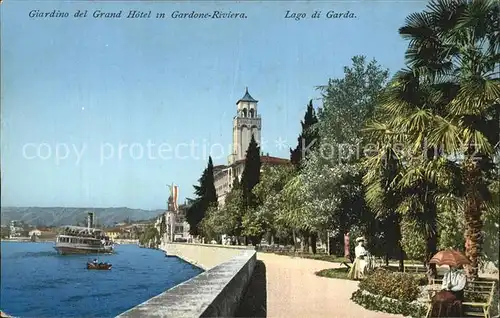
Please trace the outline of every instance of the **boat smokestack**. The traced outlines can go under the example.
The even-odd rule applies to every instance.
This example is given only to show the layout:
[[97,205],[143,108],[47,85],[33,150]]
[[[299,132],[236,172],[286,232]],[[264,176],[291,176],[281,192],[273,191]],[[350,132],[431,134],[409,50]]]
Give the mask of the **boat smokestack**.
[[94,226],[94,213],[92,212],[88,212],[87,223],[88,228],[93,228]]

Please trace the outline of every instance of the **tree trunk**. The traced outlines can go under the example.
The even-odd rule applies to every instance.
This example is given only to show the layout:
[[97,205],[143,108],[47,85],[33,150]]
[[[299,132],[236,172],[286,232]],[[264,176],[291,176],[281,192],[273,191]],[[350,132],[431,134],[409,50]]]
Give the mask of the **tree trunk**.
[[316,232],[312,232],[309,236],[309,244],[310,250],[309,252],[313,254],[316,254],[317,242],[317,234]]
[[465,198],[464,211],[466,224],[465,237],[466,244],[465,249],[465,254],[472,264],[466,267],[467,277],[473,280],[478,277],[479,268],[479,259],[481,251],[482,241],[482,232],[483,223],[481,219],[481,202],[478,191],[478,187],[481,181],[481,172],[477,166],[470,160],[465,163],[465,184],[467,185],[467,189]]
[[389,265],[389,255],[387,252],[385,255],[385,266],[388,267]]
[[437,232],[437,226],[436,222],[437,214],[435,210],[436,206],[431,206],[433,207],[429,207],[428,211],[434,211],[434,213],[431,212],[430,219],[431,224],[429,224],[431,228],[427,238],[426,249],[426,255],[425,264],[430,271],[429,275],[434,278],[438,277],[437,276],[437,271],[436,264],[429,264],[430,259],[437,253],[437,245],[438,241]]
[[293,247],[293,251],[295,254],[297,245],[296,240],[296,234],[295,230],[292,230]]
[[401,225],[402,217],[398,214],[396,213],[394,214],[395,218],[395,236],[397,244],[397,247],[399,259],[399,266],[398,270],[401,272],[404,272],[404,261],[405,253],[401,244],[402,235],[401,230]]
[[398,267],[399,272],[404,272],[404,252],[401,246],[400,245],[399,252],[399,269]]
[[330,246],[330,240],[329,231],[326,231],[326,241],[327,251],[327,255],[331,255]]
[[335,237],[331,236],[330,235],[328,239],[329,241],[329,245],[330,255],[336,255],[337,250],[336,249],[336,244]]
[[298,233],[300,241],[300,252],[303,253],[306,251],[307,251],[307,242],[306,237],[304,231],[300,230]]

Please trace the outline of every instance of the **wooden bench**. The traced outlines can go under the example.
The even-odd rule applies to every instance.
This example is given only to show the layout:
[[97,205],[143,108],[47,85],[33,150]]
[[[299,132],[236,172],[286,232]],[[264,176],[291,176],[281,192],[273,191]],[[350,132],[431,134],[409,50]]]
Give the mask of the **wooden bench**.
[[411,273],[420,273],[425,274],[427,273],[427,269],[425,266],[419,265],[405,265],[404,268],[404,272]]
[[[496,282],[494,281],[485,281],[475,280],[477,281],[467,282],[464,293],[473,293],[477,295],[481,295],[486,301],[478,302],[470,301],[462,302],[462,306],[468,309],[464,309],[465,317],[479,317],[490,318],[490,308],[492,304],[495,292]],[[436,287],[428,290],[429,299],[428,300],[428,309],[426,317],[430,317],[431,312],[432,308],[431,300],[434,295],[441,290],[442,279],[434,279],[431,285]],[[480,309],[474,312],[473,309]]]

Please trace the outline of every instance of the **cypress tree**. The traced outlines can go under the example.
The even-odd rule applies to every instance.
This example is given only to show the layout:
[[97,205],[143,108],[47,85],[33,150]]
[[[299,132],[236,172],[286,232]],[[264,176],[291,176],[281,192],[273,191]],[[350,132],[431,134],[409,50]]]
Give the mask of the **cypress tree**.
[[199,224],[204,217],[208,209],[211,204],[217,204],[217,196],[214,184],[213,167],[212,157],[209,157],[207,168],[205,168],[199,180],[198,179],[199,185],[194,185],[195,195],[197,196],[187,210],[186,215],[186,219],[190,226],[190,235],[199,235],[198,226]]
[[213,162],[211,156],[209,156],[209,159],[206,171],[205,185],[204,186],[206,190],[204,196],[204,198],[207,204],[207,209],[210,204],[217,204],[218,200],[217,199],[217,195],[214,183],[214,169]]
[[[307,106],[303,121],[301,121],[302,130],[298,138],[298,143],[295,149],[290,149],[290,160],[297,170],[301,169],[306,159],[314,149],[318,146],[319,136],[314,126],[318,121],[312,102],[312,100],[310,100]],[[316,253],[316,241],[317,237],[315,232],[303,231],[303,237],[311,248],[313,253]]]
[[303,122],[301,121],[302,130],[298,138],[298,143],[295,149],[290,149],[290,160],[295,167],[299,170],[304,160],[309,154],[313,149],[317,147],[319,140],[319,136],[317,132],[313,127],[318,121],[315,110],[312,103],[312,100],[310,100],[305,113]]
[[243,173],[241,179],[241,185],[243,193],[243,197],[246,207],[254,206],[256,203],[256,199],[252,192],[253,188],[257,185],[260,180],[261,161],[260,156],[260,148],[257,144],[253,135],[253,133],[246,153],[245,164]]

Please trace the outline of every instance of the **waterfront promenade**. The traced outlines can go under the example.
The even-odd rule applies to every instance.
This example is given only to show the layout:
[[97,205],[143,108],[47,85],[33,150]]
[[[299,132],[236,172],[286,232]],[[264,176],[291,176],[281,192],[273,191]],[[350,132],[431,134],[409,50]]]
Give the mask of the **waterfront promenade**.
[[357,282],[348,280],[336,279],[316,276],[315,272],[323,269],[339,267],[341,264],[310,259],[296,258],[268,253],[257,253],[257,259],[264,263],[266,275],[267,317],[330,317],[364,317],[368,318],[401,317],[404,315],[399,315],[370,311],[356,304],[350,300],[351,294],[357,290]]

